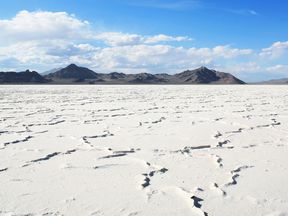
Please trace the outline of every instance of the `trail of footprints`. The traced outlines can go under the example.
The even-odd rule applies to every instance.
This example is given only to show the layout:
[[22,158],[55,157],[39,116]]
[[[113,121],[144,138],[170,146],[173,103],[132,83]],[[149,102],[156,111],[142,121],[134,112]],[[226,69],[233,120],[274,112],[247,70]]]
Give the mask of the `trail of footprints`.
[[[155,169],[147,173],[141,174],[145,177],[142,184],[141,185],[143,189],[151,185],[151,180],[155,174],[163,174],[167,172],[169,170],[166,168],[161,168],[159,169]],[[150,167],[152,165],[149,163],[146,164]]]
[[240,173],[241,171],[246,169],[253,168],[253,166],[249,166],[245,165],[246,166],[242,166],[235,169],[231,171],[231,181],[225,184],[226,187],[233,186],[231,185],[235,185],[239,182],[237,182],[237,178],[241,177],[240,176]]
[[190,198],[193,200],[193,204],[195,208],[199,209],[199,212],[204,216],[208,216],[208,213],[204,211],[200,208],[202,207],[202,202],[205,201],[201,198],[194,195]]
[[223,166],[223,159],[218,155],[212,154],[213,157],[216,163],[219,168],[223,168],[224,164]]

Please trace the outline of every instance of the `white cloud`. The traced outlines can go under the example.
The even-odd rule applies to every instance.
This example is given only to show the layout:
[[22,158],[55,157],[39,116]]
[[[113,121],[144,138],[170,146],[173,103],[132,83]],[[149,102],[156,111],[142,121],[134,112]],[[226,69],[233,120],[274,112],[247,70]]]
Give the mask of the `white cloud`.
[[23,10],[19,12],[12,19],[0,20],[0,45],[10,43],[40,40],[88,40],[95,40],[102,41],[110,46],[123,46],[130,45],[176,41],[185,41],[192,40],[188,37],[178,36],[175,37],[167,35],[161,34],[153,36],[144,36],[137,34],[131,34],[119,32],[100,32],[94,31],[88,21],[81,20],[72,15],[65,12],[53,12],[41,11],[31,12]]
[[104,41],[107,45],[114,46],[121,46],[138,44],[142,42],[143,41],[143,37],[139,35],[135,34],[127,34],[119,32],[103,32],[105,33],[101,33],[94,36],[93,38],[97,40],[101,40]]
[[112,46],[124,46],[142,44],[153,44],[163,42],[171,42],[173,41],[178,42],[187,41],[191,41],[192,39],[188,37],[179,36],[175,36],[177,37],[161,34],[153,36],[144,36],[136,34],[131,34],[119,32],[106,32],[98,34],[97,34],[91,38],[105,42],[107,45]]
[[8,46],[4,47],[0,47],[0,59],[7,57],[13,58],[22,63],[32,63],[30,64],[36,63],[40,63],[44,62],[51,63],[59,57],[55,56],[47,54],[47,53],[50,48],[51,43],[47,41],[46,42],[46,43],[34,41],[29,42],[15,43],[15,44]]
[[234,58],[240,56],[251,55],[253,52],[253,50],[249,49],[241,49],[231,48],[231,47],[227,45],[228,46],[217,46],[212,49],[214,56],[217,56],[227,58]]
[[237,63],[236,63],[228,65],[218,65],[217,64],[216,69],[222,71],[227,71],[235,74],[248,73],[255,73],[264,72],[265,70],[256,62],[255,62],[249,61],[251,62]]
[[288,65],[276,65],[269,67],[265,70],[268,72],[276,73],[280,74],[278,73],[283,73],[288,74]]
[[259,55],[262,57],[266,57],[274,59],[278,58],[284,55],[285,53],[288,49],[288,41],[282,42],[279,41],[274,43],[270,47],[262,49],[262,50]]
[[[115,70],[120,70],[126,72],[133,73],[147,71],[157,73],[163,72],[170,73],[196,67],[203,65],[207,65],[211,64],[218,59],[229,59],[244,55],[248,55],[246,51],[233,49],[226,46],[223,48],[223,52],[220,56],[214,48],[190,48],[176,47],[168,45],[143,45],[109,47],[100,49],[91,56],[89,66],[98,70],[110,71]],[[221,49],[218,46],[216,50]],[[85,59],[79,57],[79,59]]]
[[[192,39],[186,36],[174,36],[162,34],[148,36],[144,35],[118,32],[98,32],[86,21],[81,20],[65,12],[51,12],[39,11],[33,12],[21,11],[14,18],[7,20],[0,20],[0,62],[1,66],[0,70],[16,69],[21,70],[28,68],[37,69],[41,71],[50,69],[54,67],[62,67],[68,64],[73,63],[89,67],[99,72],[121,71],[131,73],[142,72],[163,73],[174,73],[204,65],[224,71],[238,73],[255,72],[288,73],[287,66],[274,61],[285,53],[288,48],[288,42],[277,42],[259,52],[249,49],[241,49],[226,45],[211,47],[190,47],[185,43],[186,47],[179,46],[183,43],[174,43],[176,42],[191,41]],[[100,42],[104,42],[107,45],[94,46]],[[265,56],[265,67],[263,67],[263,56]],[[274,60],[269,64],[270,58]]]
[[117,70],[131,73],[147,71],[156,73],[165,72],[170,73],[203,65],[210,65],[219,60],[231,59],[251,53],[244,50],[231,48],[228,46],[218,46],[214,48],[188,48],[159,44],[153,45],[141,44],[126,46],[98,47],[85,43],[73,43],[62,40],[48,40],[46,41],[31,41],[18,43],[4,47],[0,47],[0,61],[8,56],[27,66],[37,64],[47,68],[63,66],[72,62],[78,64],[83,65],[102,72],[107,72]]
[[185,41],[191,41],[192,39],[188,37],[178,36],[175,37],[162,34],[158,34],[160,35],[156,35],[154,36],[148,37],[145,39],[145,43],[152,43],[165,42],[174,41],[178,42]]
[[15,42],[31,40],[54,39],[76,39],[85,37],[85,33],[87,33],[89,24],[87,21],[83,21],[76,18],[75,16],[67,14],[66,12],[52,12],[38,11],[34,12],[24,11],[20,11],[15,17],[9,20],[0,20],[0,41],[5,43],[10,42]]
[[260,65],[259,62],[244,62],[246,63],[241,63],[225,66],[216,66],[217,69],[224,71],[228,71],[235,74],[258,74],[256,73],[269,74],[288,75],[288,65],[280,65],[282,64],[268,66]]

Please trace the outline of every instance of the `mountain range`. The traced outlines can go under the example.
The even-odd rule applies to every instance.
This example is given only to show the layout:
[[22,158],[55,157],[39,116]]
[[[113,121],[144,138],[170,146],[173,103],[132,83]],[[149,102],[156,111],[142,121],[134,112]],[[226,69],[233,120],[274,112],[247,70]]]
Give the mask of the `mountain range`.
[[78,66],[74,64],[71,64],[64,68],[54,69],[43,74],[40,74],[34,71],[27,70],[23,72],[0,72],[0,84],[32,84],[36,83],[41,84],[45,83],[48,84],[244,84],[246,83],[228,73],[220,72],[203,67],[193,70],[188,70],[174,75],[164,74],[153,74],[147,73],[129,74],[114,72],[107,74],[101,73],[97,73],[87,68]]
[[46,79],[38,73],[34,71],[31,71],[27,70],[23,72],[0,72],[0,84],[6,84],[4,83],[11,84],[17,83],[21,84],[32,83],[30,84],[37,83],[47,83],[47,79]]

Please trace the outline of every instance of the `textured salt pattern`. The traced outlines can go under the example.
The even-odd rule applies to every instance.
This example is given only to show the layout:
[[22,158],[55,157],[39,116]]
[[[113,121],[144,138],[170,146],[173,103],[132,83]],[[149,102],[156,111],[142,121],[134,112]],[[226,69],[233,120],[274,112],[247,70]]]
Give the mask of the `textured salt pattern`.
[[275,216],[288,214],[288,156],[288,90],[286,86],[51,86],[0,86],[0,215],[94,215],[121,216],[166,215],[199,215],[228,216],[259,215]]

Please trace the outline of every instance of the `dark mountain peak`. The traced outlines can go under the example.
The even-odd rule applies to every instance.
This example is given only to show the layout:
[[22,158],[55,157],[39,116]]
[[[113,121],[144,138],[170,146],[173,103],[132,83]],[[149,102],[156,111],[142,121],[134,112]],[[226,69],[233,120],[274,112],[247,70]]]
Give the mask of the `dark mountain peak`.
[[198,68],[191,71],[199,72],[202,73],[200,72],[205,73],[214,73],[217,71],[208,68],[204,66],[202,66]]
[[205,71],[209,70],[210,72],[210,69],[206,68],[208,67],[202,66],[196,69],[197,70],[201,71]]
[[194,70],[187,70],[181,73],[174,75],[183,81],[185,82],[192,83],[208,83],[213,82],[218,80],[218,77],[217,77],[215,72],[205,67],[201,67]]
[[79,80],[92,79],[96,79],[98,76],[95,72],[89,69],[84,67],[80,67],[75,64],[71,64],[66,67],[59,70],[53,73],[48,74],[47,77],[54,79],[56,78],[59,79],[75,79]]
[[69,65],[65,68],[71,69],[75,69],[79,68],[77,65],[72,63],[72,64]]
[[175,75],[179,80],[180,78],[180,82],[195,84],[207,84],[211,83],[218,84],[244,84],[244,82],[238,79],[232,75],[228,73],[219,72],[215,70],[211,70],[203,66],[194,70],[187,70],[181,73]]

